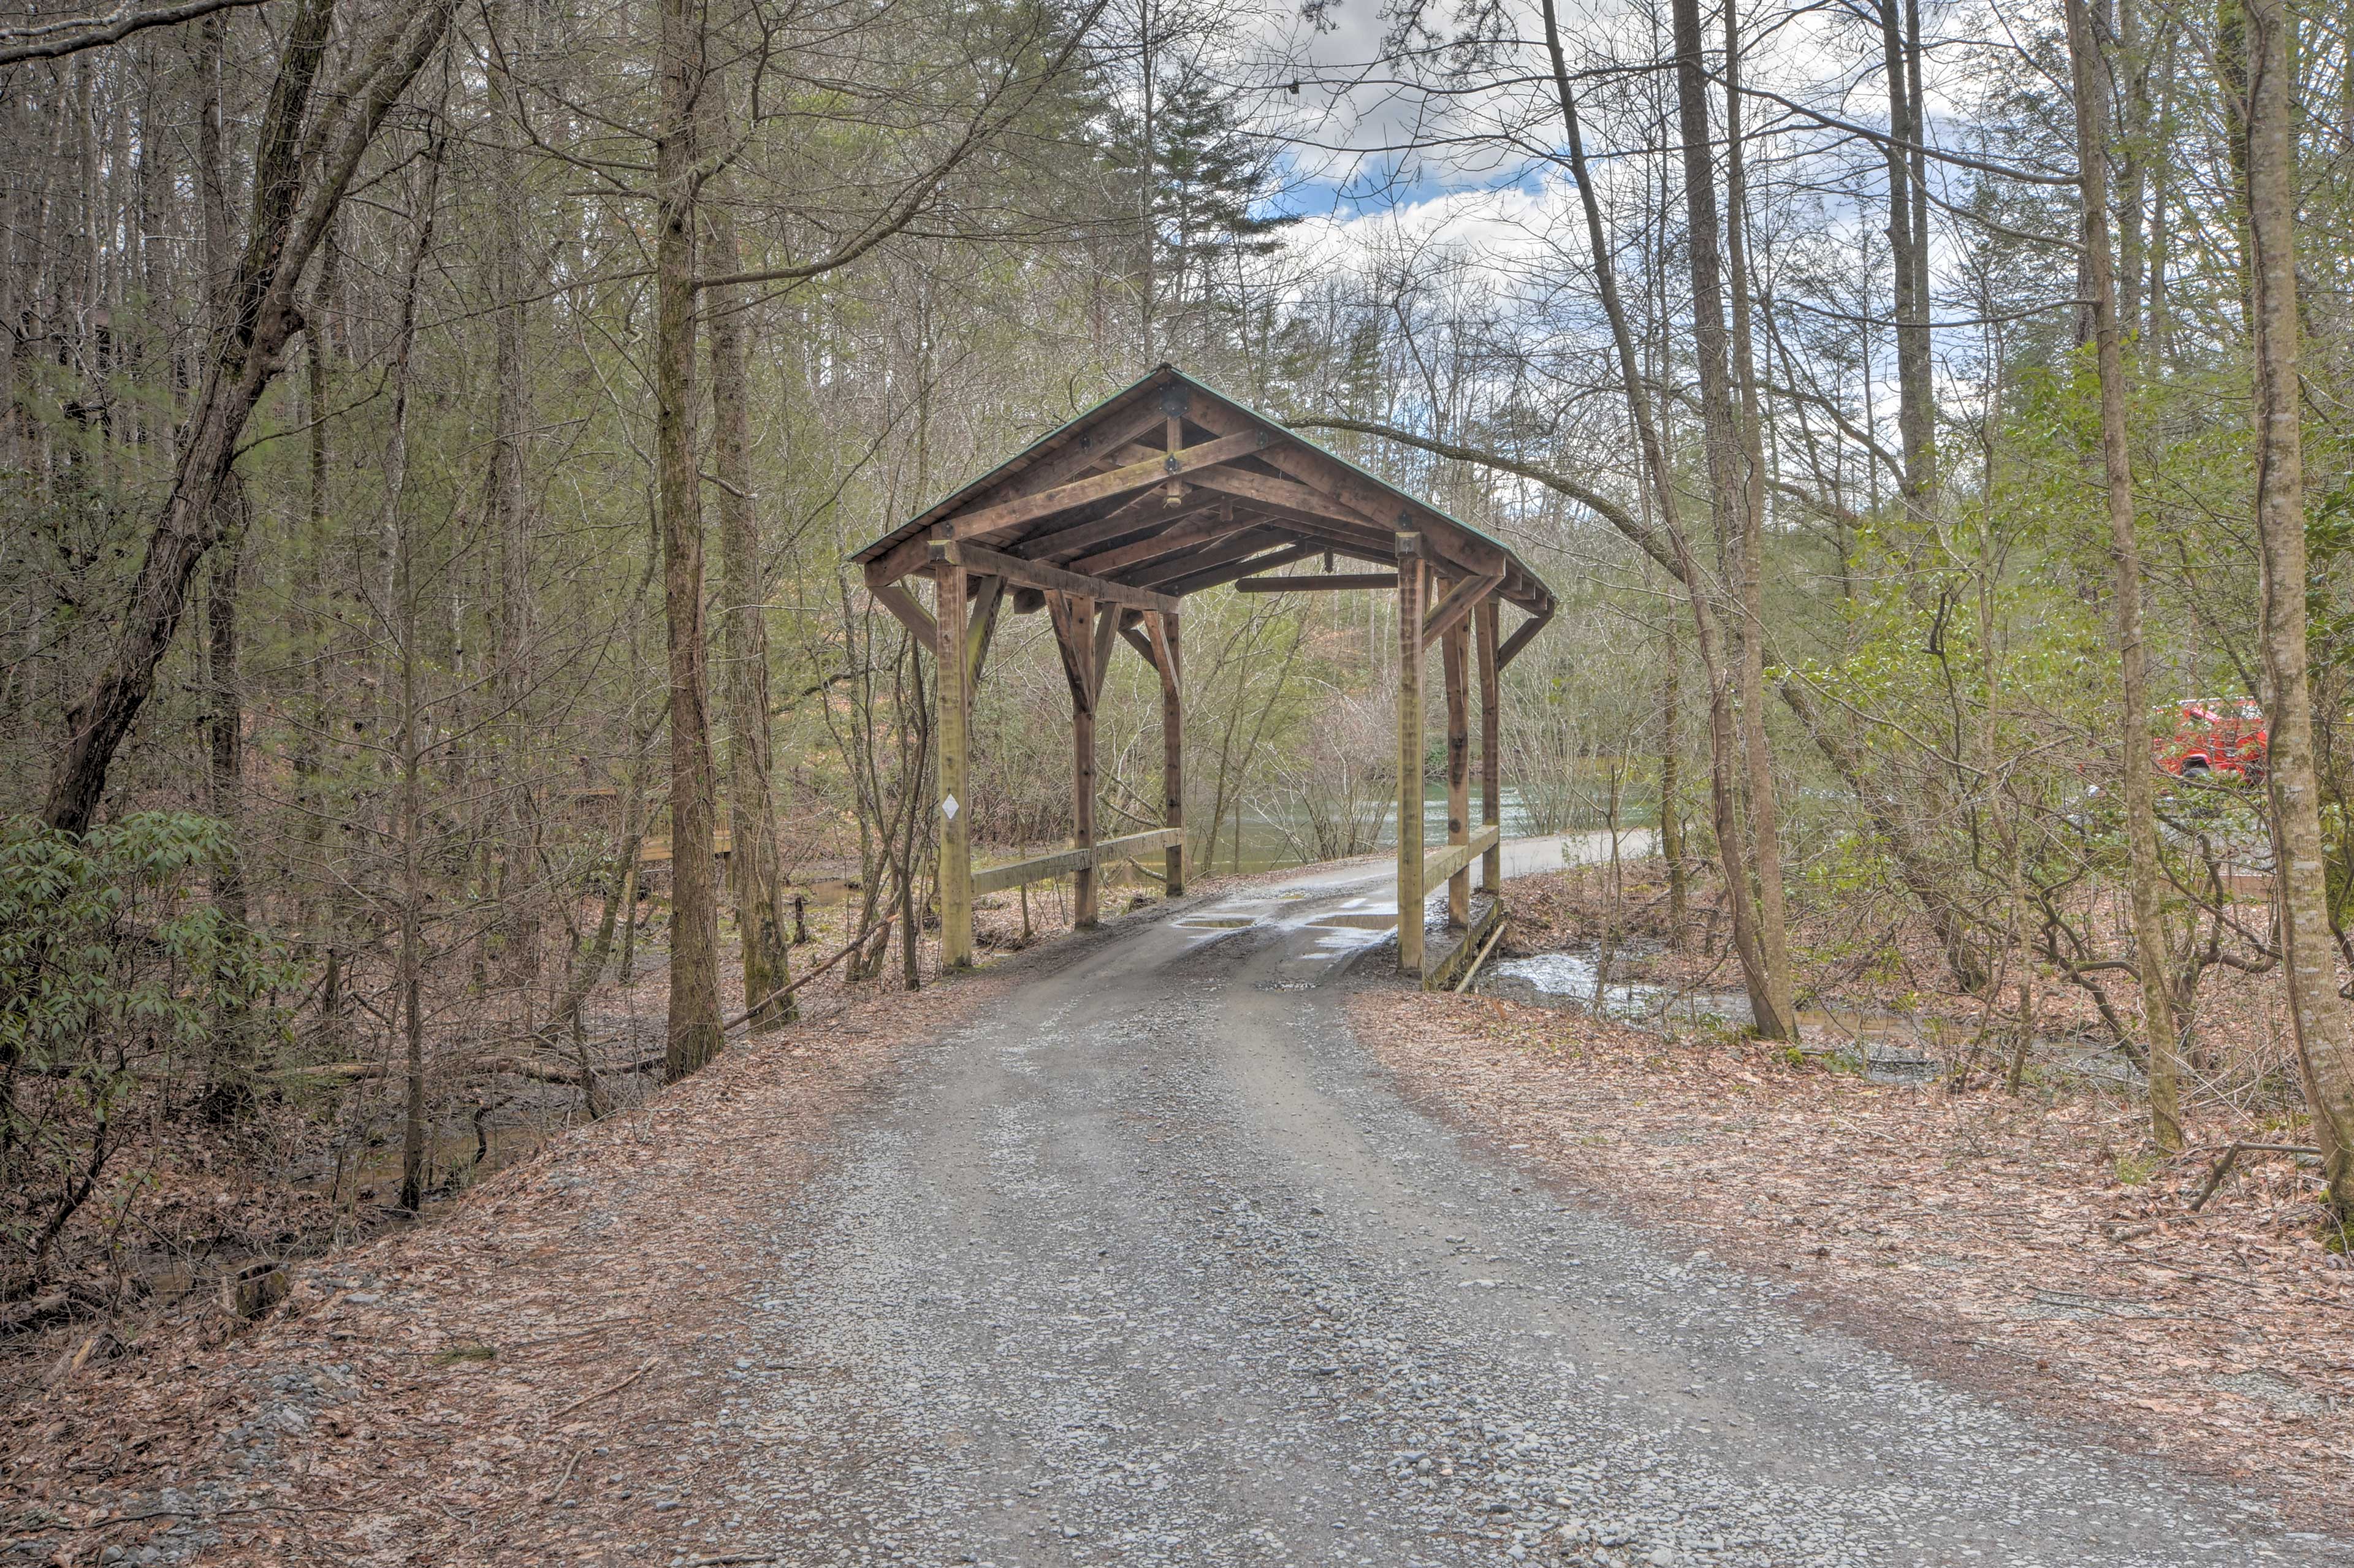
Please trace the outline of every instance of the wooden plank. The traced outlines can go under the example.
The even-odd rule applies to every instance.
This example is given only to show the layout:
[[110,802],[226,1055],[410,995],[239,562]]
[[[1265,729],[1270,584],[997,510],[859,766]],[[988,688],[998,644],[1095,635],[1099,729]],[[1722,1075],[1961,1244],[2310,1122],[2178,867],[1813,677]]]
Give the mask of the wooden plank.
[[1084,621],[1072,597],[1057,593],[1047,596],[1047,609],[1068,685],[1075,704],[1092,704],[1093,694],[1088,683],[1088,669],[1085,658],[1075,656],[1075,651],[1086,647],[1086,631],[1075,629],[1075,621],[1083,627]]
[[1300,538],[1317,541],[1321,552],[1387,570],[1394,570],[1394,559],[1386,539],[1377,545],[1366,543],[1363,539],[1334,531],[1331,525],[1268,508],[1259,520],[1263,525],[1278,527]]
[[1125,544],[1088,555],[1067,563],[1067,569],[1094,576],[1118,570],[1198,544],[1210,542],[1256,525],[1249,520],[1213,513],[1193,515],[1179,524]]
[[1395,535],[1398,575],[1399,691],[1397,706],[1396,806],[1398,943],[1401,971],[1419,980],[1425,969],[1425,944],[1423,902],[1426,882],[1423,837],[1424,650],[1420,635],[1428,573],[1418,534],[1402,531]]
[[1004,597],[1005,583],[1002,577],[991,575],[978,577],[979,591],[968,613],[967,649],[968,652],[967,694],[969,699],[979,683]]
[[1195,576],[1202,570],[1243,559],[1256,552],[1291,542],[1283,529],[1257,524],[1247,530],[1193,546],[1181,556],[1156,561],[1134,569],[1132,575],[1140,585],[1162,592],[1164,583]]
[[997,866],[984,868],[972,873],[971,885],[975,896],[1002,891],[1021,885],[1077,872],[1173,847],[1182,852],[1183,830],[1180,827],[1150,831]]
[[1132,647],[1150,667],[1159,669],[1154,649],[1147,634],[1141,630],[1123,623],[1119,635]]
[[1440,881],[1451,879],[1500,842],[1500,829],[1484,827],[1464,842],[1427,851],[1422,865],[1423,883],[1426,888]]
[[[1093,599],[1074,595],[1066,600],[1067,608],[1059,629],[1066,639],[1065,665],[1073,697],[1072,745],[1073,816],[1075,848],[1094,848],[1097,784],[1096,659],[1089,639],[1090,622],[1097,609]],[[1073,928],[1092,929],[1097,923],[1097,880],[1091,861],[1074,874]]]
[[1400,582],[1396,572],[1359,574],[1331,573],[1245,578],[1233,584],[1237,591],[1247,593],[1275,593],[1300,591],[1394,590]]
[[935,559],[1003,577],[1010,581],[1057,592],[1104,600],[1139,609],[1163,610],[1175,608],[1175,600],[1168,596],[1004,554],[963,542],[934,541],[931,547]]
[[1475,636],[1481,717],[1481,815],[1483,826],[1500,831],[1497,845],[1484,853],[1481,865],[1481,886],[1492,894],[1500,894],[1501,870],[1500,838],[1500,715],[1497,632],[1500,607],[1492,594],[1481,601],[1474,614]]
[[[1161,421],[1161,398],[1147,396],[1120,414],[1108,415],[1105,425],[1075,433],[1066,446],[1043,455],[1031,466],[988,492],[983,505],[991,505],[1055,485],[1095,466],[1109,450],[1117,450]],[[895,581],[928,564],[929,531],[905,539],[863,568],[870,588]]]
[[870,587],[871,595],[896,618],[924,647],[931,647],[937,642],[937,632],[933,618],[904,586],[896,581]]
[[1142,530],[1188,520],[1231,504],[1225,497],[1200,494],[1174,510],[1166,507],[1159,494],[1149,492],[1130,499],[1100,516],[1085,522],[1042,524],[992,542],[994,547],[1010,549],[1017,543],[1025,557],[1067,566],[1071,556],[1137,535]]
[[[1297,482],[1232,463],[1190,475],[1186,482],[1196,488],[1190,493],[1188,510],[1200,505],[1225,504],[1269,520],[1281,519],[1303,529],[1311,528],[1376,552],[1373,557],[1385,564],[1390,561],[1392,530],[1375,525]],[[1149,455],[1150,448],[1131,448],[1131,451]],[[1140,503],[1129,503],[1129,508],[1150,511]],[[1264,461],[1263,452],[1246,461]]]
[[1097,609],[1094,636],[1092,678],[1092,689],[1099,699],[1108,677],[1111,658],[1117,645],[1117,631],[1123,614],[1119,606],[1101,603]]
[[1259,474],[1230,464],[1225,467],[1193,475],[1193,482],[1199,486],[1268,504],[1278,505],[1304,514],[1325,516],[1334,521],[1362,528],[1373,527],[1371,520],[1355,509],[1339,503],[1321,492],[1295,480],[1277,475]]
[[[1469,835],[1469,747],[1468,662],[1468,629],[1458,623],[1441,637],[1443,680],[1447,716],[1447,842],[1452,846],[1467,844]],[[1447,876],[1447,917],[1450,927],[1461,927],[1468,922],[1470,904],[1470,875],[1468,857],[1463,867]]]
[[1246,510],[1263,524],[1278,524],[1296,534],[1331,541],[1335,552],[1383,567],[1392,567],[1394,561],[1392,532],[1337,520],[1329,514],[1301,512],[1286,506],[1265,503],[1235,502],[1237,508]]
[[1200,571],[1162,585],[1171,593],[1182,596],[1321,554],[1321,546],[1312,543],[1302,543],[1222,566]]
[[1267,432],[1252,429],[1172,452],[985,506],[956,514],[948,521],[954,538],[970,539],[1135,491],[1257,451],[1270,444]]
[[1554,608],[1549,604],[1545,610],[1523,622],[1503,643],[1497,655],[1498,669],[1508,666],[1511,662],[1543,628],[1553,617]]
[[1162,707],[1164,824],[1172,835],[1164,857],[1164,886],[1169,897],[1182,895],[1185,884],[1185,861],[1183,839],[1183,760],[1181,649],[1179,618],[1173,614],[1156,614],[1147,619],[1147,629],[1155,656],[1153,662],[1161,676]]
[[1428,992],[1451,989],[1500,928],[1503,916],[1503,906],[1500,898],[1483,899],[1477,919],[1468,927],[1461,941],[1453,947],[1423,980],[1422,989]]
[[969,968],[973,960],[970,826],[969,675],[971,656],[967,635],[967,574],[961,567],[942,565],[935,567],[937,620],[935,687],[938,714],[936,724],[939,795],[938,885],[941,910],[941,962],[944,969]]
[[1426,619],[1423,635],[1426,649],[1455,630],[1478,604],[1487,598],[1502,579],[1500,572],[1460,580]]
[[[1422,535],[1426,553],[1454,561],[1478,574],[1503,570],[1510,556],[1455,526],[1445,525],[1445,520],[1423,503],[1407,502],[1399,493],[1357,472],[1336,458],[1288,431],[1284,440],[1254,455],[1260,462],[1324,495],[1377,529],[1427,528]],[[1254,420],[1234,410],[1205,402],[1192,413],[1194,422],[1217,434],[1257,426]]]
[[1107,415],[1103,423],[1079,431],[1063,447],[1012,476],[988,497],[988,505],[1037,492],[1083,475],[1106,462],[1112,455],[1161,422],[1161,398],[1148,394],[1122,412]]
[[883,556],[866,563],[863,569],[864,579],[870,590],[877,590],[928,565],[929,534],[917,534],[899,542]]
[[1124,409],[1104,411],[1098,423],[1072,431],[1061,446],[1036,454],[1029,465],[1007,476],[1002,482],[963,503],[969,509],[987,506],[1036,493],[1081,476],[1103,465],[1114,454],[1162,422],[1161,404],[1171,388],[1164,387],[1157,396],[1148,387]]

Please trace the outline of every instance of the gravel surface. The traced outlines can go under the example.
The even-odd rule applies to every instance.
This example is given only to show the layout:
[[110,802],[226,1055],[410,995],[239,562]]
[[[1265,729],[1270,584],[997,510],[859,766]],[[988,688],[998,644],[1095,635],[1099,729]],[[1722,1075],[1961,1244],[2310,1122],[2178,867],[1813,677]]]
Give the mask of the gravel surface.
[[681,1563],[772,1553],[779,1563],[1458,1564],[1467,1563],[2089,1564],[2354,1562],[2344,1542],[2285,1531],[2267,1507],[2037,1425],[1806,1320],[1771,1287],[1593,1213],[1410,1107],[1350,1036],[1336,991],[1381,980],[1386,953],[1347,971],[1378,934],[1331,917],[1377,909],[1385,887],[1325,874],[1130,927],[1014,989],[981,1022],[914,1053],[896,1087],[853,1121],[829,1166],[751,1246],[774,1257],[716,1397],[680,1452],[681,1495],[653,1503]]

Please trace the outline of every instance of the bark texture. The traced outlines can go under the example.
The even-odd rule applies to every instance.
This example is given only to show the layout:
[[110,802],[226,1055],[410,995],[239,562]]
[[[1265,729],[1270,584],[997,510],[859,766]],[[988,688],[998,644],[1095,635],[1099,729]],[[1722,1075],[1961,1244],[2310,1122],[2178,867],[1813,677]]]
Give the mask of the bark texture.
[[2160,1150],[2173,1152],[2183,1146],[2179,1107],[2179,1044],[2167,978],[2170,948],[2165,930],[2156,810],[2157,772],[2150,755],[2148,677],[2142,601],[2142,576],[2128,441],[2126,388],[2107,207],[2105,113],[2097,48],[2084,0],[2064,0],[2076,107],[2083,242],[2092,291],[2105,489],[2109,531],[2120,683],[2120,735],[2130,897],[2144,1020],[2152,1134]]
[[2341,1225],[2354,1219],[2354,1043],[2349,1039],[2349,1008],[2339,991],[2338,951],[2329,920],[2307,651],[2307,567],[2300,425],[2299,327],[2293,230],[2296,201],[2291,136],[2295,102],[2290,60],[2294,17],[2282,0],[2246,0],[2249,78],[2245,122],[2255,358],[2256,512],[2263,571],[2263,649],[2270,731],[2269,783],[2275,820],[2278,894],[2293,1024],[2332,1207]]
[[721,1044],[714,792],[704,596],[704,535],[695,425],[697,101],[704,87],[702,12],[688,0],[661,0],[657,63],[661,131],[657,150],[656,326],[655,355],[657,502],[662,538],[670,703],[673,908],[664,1070],[674,1082],[715,1057]]

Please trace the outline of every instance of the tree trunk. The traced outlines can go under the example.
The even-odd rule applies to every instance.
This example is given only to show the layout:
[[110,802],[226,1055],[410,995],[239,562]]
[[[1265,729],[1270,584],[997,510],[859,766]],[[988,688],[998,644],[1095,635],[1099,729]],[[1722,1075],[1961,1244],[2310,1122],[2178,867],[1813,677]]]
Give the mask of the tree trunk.
[[1670,629],[1666,643],[1665,670],[1661,703],[1662,742],[1659,756],[1659,842],[1667,874],[1670,930],[1675,943],[1681,947],[1688,906],[1688,889],[1681,813],[1681,727],[1680,653]]
[[1885,149],[1888,181],[1888,238],[1891,249],[1899,390],[1899,426],[1903,457],[1902,491],[1909,520],[1924,522],[1936,482],[1932,345],[1929,318],[1926,216],[1925,160],[1920,77],[1920,29],[1917,0],[1880,0],[1879,12],[1890,106],[1891,134],[1896,144]]
[[[206,595],[207,648],[208,711],[206,721],[211,814],[223,821],[228,831],[231,848],[214,875],[212,895],[222,915],[241,927],[249,920],[241,856],[242,772],[242,711],[239,678],[239,582],[243,555],[236,520],[217,524],[226,536],[214,557]],[[239,489],[232,482],[219,490],[220,505],[234,510],[239,507]]]
[[2300,431],[2299,328],[2294,243],[2296,210],[2292,135],[2296,103],[2290,60],[2294,16],[2283,0],[2246,0],[2249,61],[2246,126],[2258,458],[2256,512],[2263,571],[2263,647],[2269,732],[2268,782],[2275,820],[2278,891],[2292,1019],[2331,1206],[2340,1225],[2354,1220],[2354,1054],[2329,918],[2307,654],[2307,565]]
[[1735,795],[1734,772],[1740,756],[1730,690],[1722,674],[1718,626],[1707,584],[1681,523],[1674,477],[1648,394],[1628,321],[1619,296],[1598,198],[1587,164],[1553,0],[1542,0],[1547,44],[1574,175],[1580,193],[1599,293],[1611,325],[1625,394],[1668,541],[1656,556],[1684,588],[1694,625],[1697,660],[1708,681],[1712,819],[1725,881],[1732,938],[1755,1016],[1762,1021],[1772,1017],[1774,988],[1755,928],[1755,912],[1750,890],[1749,858]]
[[[238,678],[239,652],[238,599],[242,551],[239,530],[243,503],[232,473],[225,476],[215,493],[213,531],[225,542],[215,560],[207,588],[207,739],[210,811],[228,827],[228,850],[214,874],[212,895],[217,908],[240,927],[248,921],[239,822],[242,802],[242,714]],[[216,13],[202,24],[197,67],[201,97],[197,132],[205,309],[207,331],[217,338],[228,333],[226,283],[231,263],[228,179],[222,132],[221,74],[228,16]]]
[[[1710,147],[1709,87],[1698,0],[1674,0],[1672,10],[1694,334],[1712,521],[1723,556],[1732,556],[1747,534],[1743,498],[1745,462],[1730,385],[1716,193]],[[1744,881],[1727,887],[1738,942],[1744,914],[1756,956],[1752,1001],[1755,1030],[1763,1039],[1795,1039],[1795,1021],[1779,888],[1778,847],[1766,841],[1765,827],[1775,819],[1770,761],[1763,740],[1762,696],[1743,714],[1738,756],[1756,834],[1745,849],[1755,887]],[[1707,669],[1712,691],[1736,683],[1746,697],[1753,663],[1762,670],[1762,623],[1752,620],[1747,588],[1739,586],[1732,660]],[[1744,585],[1750,567],[1738,568]]]
[[529,8],[494,4],[487,82],[499,144],[491,155],[493,325],[494,393],[493,438],[486,489],[497,572],[493,616],[496,631],[493,681],[498,713],[494,744],[502,761],[488,782],[506,797],[494,820],[501,943],[509,973],[521,981],[537,974],[539,938],[534,888],[538,877],[529,747],[535,728],[528,705],[534,609],[530,573],[533,519],[530,514],[526,443],[532,419],[527,301],[540,287],[526,222],[530,154],[509,122],[518,111],[508,57],[530,29]]
[[2152,1133],[2159,1149],[2171,1153],[2183,1146],[2179,1110],[2179,1042],[2166,976],[2171,959],[2161,903],[2161,869],[2155,805],[2156,770],[2150,756],[2148,683],[2141,599],[2142,585],[2128,443],[2126,389],[2106,204],[2106,154],[2098,53],[2084,0],[2063,0],[2075,99],[2084,249],[2092,291],[2103,451],[2120,667],[2120,728],[2129,886],[2138,974],[2144,1003]]
[[399,692],[398,749],[400,878],[398,988],[406,1057],[401,1207],[413,1213],[420,1207],[426,1173],[423,991],[425,887],[423,868],[425,817],[421,790],[426,742],[422,732],[419,681],[420,591],[415,530],[405,499],[407,445],[406,419],[419,281],[432,241],[443,142],[437,136],[433,144],[415,248],[406,280],[391,369],[390,431],[384,460],[386,523],[395,537],[395,620]]
[[1755,873],[1757,884],[1759,940],[1783,1033],[1766,1034],[1769,1038],[1795,1038],[1796,1020],[1787,953],[1787,918],[1780,853],[1778,804],[1766,725],[1768,703],[1764,678],[1765,631],[1762,590],[1766,475],[1761,432],[1762,420],[1754,356],[1745,247],[1746,198],[1740,110],[1737,0],[1726,0],[1727,155],[1726,247],[1732,308],[1732,369],[1739,397],[1736,415],[1739,448],[1737,515],[1739,530],[1739,692]]
[[[744,290],[716,289],[706,299],[723,585],[731,875],[742,958],[744,1001],[755,1033],[790,1022],[796,1014],[791,997],[769,1000],[790,983],[788,939],[780,912],[780,871],[773,789],[765,577],[753,494],[748,435],[748,380]],[[740,270],[735,217],[724,204],[713,203],[705,212],[713,270],[725,275]]]
[[[304,0],[289,22],[277,74],[262,118],[252,177],[253,207],[245,251],[225,289],[227,330],[210,341],[201,389],[183,431],[174,478],[151,527],[147,547],[107,660],[69,713],[44,814],[48,824],[76,835],[87,830],[101,802],[112,759],[153,691],[156,670],[175,635],[199,562],[217,538],[217,493],[228,471],[248,418],[281,366],[283,350],[302,323],[292,291],[376,131],[445,31],[453,0],[437,0],[418,13],[398,15],[378,40],[362,40],[366,90],[334,94],[342,118],[306,128],[306,113],[332,28],[335,0]],[[320,154],[316,184],[306,189],[306,154]]]
[[714,1057],[721,1046],[716,878],[714,856],[714,792],[704,606],[704,544],[695,428],[696,107],[703,86],[701,11],[684,0],[661,0],[658,52],[661,136],[657,149],[656,340],[654,355],[658,503],[663,546],[670,700],[673,913],[665,1059],[667,1077],[675,1082]]

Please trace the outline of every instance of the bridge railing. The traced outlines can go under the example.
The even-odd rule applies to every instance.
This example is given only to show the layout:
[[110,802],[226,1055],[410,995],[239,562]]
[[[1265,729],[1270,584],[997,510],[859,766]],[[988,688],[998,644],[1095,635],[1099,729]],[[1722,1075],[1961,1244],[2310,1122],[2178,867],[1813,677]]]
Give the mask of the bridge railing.
[[1182,848],[1184,841],[1183,828],[1156,830],[1102,841],[1096,843],[972,872],[970,885],[973,895],[1006,890],[1023,884],[1054,877],[1173,847]]

